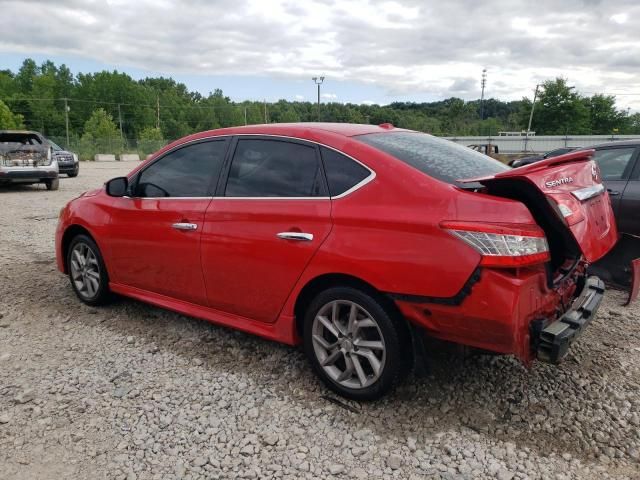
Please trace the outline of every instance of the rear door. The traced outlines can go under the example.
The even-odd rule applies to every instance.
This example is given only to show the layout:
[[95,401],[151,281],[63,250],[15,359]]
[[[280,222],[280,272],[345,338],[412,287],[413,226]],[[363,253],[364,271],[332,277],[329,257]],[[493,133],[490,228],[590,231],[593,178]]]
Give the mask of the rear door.
[[234,141],[226,173],[221,180],[216,196],[207,210],[202,237],[202,262],[209,305],[218,310],[269,323],[275,321],[289,294],[308,263],[331,230],[331,204],[317,146],[306,142],[274,137],[241,136]]
[[200,258],[200,240],[203,229],[205,212],[209,204],[222,167],[228,141],[222,139],[202,141],[181,146],[148,165],[131,180],[133,190],[130,197],[115,198],[111,207],[110,236],[109,243],[112,282],[123,284],[196,304],[206,305],[207,301]]
[[597,149],[593,157],[599,167],[603,182],[607,189],[618,225],[620,227],[622,219],[620,215],[621,200],[625,192],[626,187],[638,155],[638,149],[634,146],[612,146]]

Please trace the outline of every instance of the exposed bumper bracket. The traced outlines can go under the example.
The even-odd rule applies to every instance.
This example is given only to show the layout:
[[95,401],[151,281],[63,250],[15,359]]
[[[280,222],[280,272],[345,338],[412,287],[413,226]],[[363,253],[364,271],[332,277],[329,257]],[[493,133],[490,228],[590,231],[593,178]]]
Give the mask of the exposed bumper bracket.
[[567,354],[570,345],[582,332],[595,316],[604,296],[604,282],[595,276],[590,276],[586,280],[582,291],[574,301],[572,307],[557,320],[547,326],[540,332],[537,344],[537,358],[542,361],[550,363],[559,363]]

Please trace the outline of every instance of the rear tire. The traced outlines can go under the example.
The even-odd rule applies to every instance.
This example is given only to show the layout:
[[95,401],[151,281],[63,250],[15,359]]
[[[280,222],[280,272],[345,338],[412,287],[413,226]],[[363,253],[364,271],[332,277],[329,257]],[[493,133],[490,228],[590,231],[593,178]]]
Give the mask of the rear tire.
[[318,294],[310,304],[306,312],[304,322],[304,350],[315,372],[330,389],[342,396],[356,400],[374,400],[380,398],[394,388],[404,376],[408,365],[406,361],[407,352],[411,347],[406,338],[405,331],[383,306],[382,302],[373,295],[351,287],[333,287]]
[[68,177],[71,178],[77,177],[79,172],[78,171],[77,169],[76,171],[72,173],[68,173]]
[[99,249],[95,242],[88,235],[80,234],[73,238],[69,246],[67,254],[67,268],[71,285],[78,298],[85,304],[93,306],[101,305],[107,303],[111,300],[111,293],[108,286],[109,280],[104,262]]
[[54,178],[56,179],[50,179],[45,181],[46,188],[50,191],[54,191],[59,189],[59,178]]

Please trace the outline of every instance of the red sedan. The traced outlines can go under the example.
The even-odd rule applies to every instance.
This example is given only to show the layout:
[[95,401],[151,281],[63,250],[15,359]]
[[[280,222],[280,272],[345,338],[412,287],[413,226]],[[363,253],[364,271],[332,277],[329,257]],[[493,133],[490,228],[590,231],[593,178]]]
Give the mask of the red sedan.
[[129,174],[71,201],[61,212],[56,238],[57,267],[70,277],[72,287],[82,302],[92,305],[104,303],[112,292],[292,345],[302,343],[316,373],[335,391],[350,398],[371,399],[383,395],[403,376],[414,360],[414,345],[425,335],[517,357],[527,364],[535,359],[557,363],[566,355],[568,347],[594,316],[603,296],[603,282],[586,274],[586,266],[604,255],[615,244],[617,234],[608,195],[588,151],[568,154],[516,169],[449,141],[387,125],[318,124],[265,125],[222,129],[192,135],[168,145]]

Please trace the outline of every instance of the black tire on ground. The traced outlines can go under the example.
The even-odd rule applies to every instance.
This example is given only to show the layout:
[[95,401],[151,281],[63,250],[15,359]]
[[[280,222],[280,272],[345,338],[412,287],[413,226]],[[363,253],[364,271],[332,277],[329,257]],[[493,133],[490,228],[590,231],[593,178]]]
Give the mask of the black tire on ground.
[[56,179],[50,179],[45,181],[45,183],[47,190],[58,190],[59,188],[59,178],[54,178]]
[[79,169],[76,170],[72,173],[68,173],[68,177],[71,178],[77,177],[79,172]]
[[[305,313],[303,334],[305,352],[315,372],[330,389],[342,396],[356,400],[374,400],[383,396],[394,388],[405,376],[410,365],[407,360],[411,354],[411,342],[405,326],[401,324],[401,320],[395,318],[394,314],[384,307],[384,303],[374,292],[367,292],[352,287],[341,286],[328,289],[318,294],[310,304]],[[340,383],[329,374],[322,365],[314,346],[314,321],[321,310],[336,301],[342,302],[338,316],[342,329],[340,333],[344,341],[343,332],[348,330],[346,323],[350,308],[349,302],[361,308],[358,314],[361,319],[371,318],[378,328],[369,327],[376,339],[380,337],[384,345],[384,360],[377,379],[370,384],[364,383],[359,379],[360,386],[353,388]],[[361,371],[365,361],[372,367],[371,363],[362,359],[363,352],[369,349],[360,349],[360,354],[354,353],[359,348],[354,348],[355,343],[347,343],[343,346],[350,352],[350,361],[353,368],[353,358],[357,356]],[[374,370],[369,368],[367,377],[369,382],[375,378]],[[343,370],[347,370],[346,356],[342,353],[343,357],[340,361],[344,366]],[[335,336],[327,329],[326,333],[331,338],[325,343],[330,343]],[[353,339],[357,334],[346,333],[347,338]],[[352,368],[353,375],[360,377]],[[330,353],[336,350],[325,350]],[[345,308],[348,312],[341,312]]]
[[[81,234],[74,237],[70,243],[66,256],[68,274],[71,285],[78,298],[84,303],[88,305],[94,306],[106,304],[113,298],[108,286],[110,280],[100,251],[93,239],[86,235]],[[91,266],[87,268],[93,271],[92,275],[99,282],[96,289],[94,281],[88,289],[85,280],[81,274],[75,277],[78,273],[77,265],[82,272],[82,264],[74,253],[77,248],[79,256],[84,256],[86,263]],[[90,281],[88,273],[84,273],[87,281]],[[75,261],[75,265],[71,263]]]

